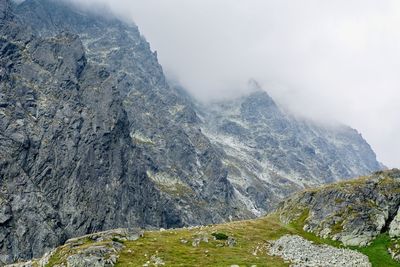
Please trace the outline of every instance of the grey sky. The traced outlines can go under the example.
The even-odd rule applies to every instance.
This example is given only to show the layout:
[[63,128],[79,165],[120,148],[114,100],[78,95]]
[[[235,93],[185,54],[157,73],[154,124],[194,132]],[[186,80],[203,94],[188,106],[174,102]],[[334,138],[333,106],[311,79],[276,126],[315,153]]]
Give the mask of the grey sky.
[[245,85],[250,77],[258,80],[274,98],[297,113],[319,119],[330,119],[340,121],[358,129],[377,152],[379,160],[391,167],[400,167],[400,105],[400,1],[394,0],[258,0],[88,0],[85,5],[91,6],[95,3],[109,4],[114,11],[134,20],[159,56],[159,60],[168,74],[175,77],[191,92],[200,99],[207,100],[235,95],[246,90]]

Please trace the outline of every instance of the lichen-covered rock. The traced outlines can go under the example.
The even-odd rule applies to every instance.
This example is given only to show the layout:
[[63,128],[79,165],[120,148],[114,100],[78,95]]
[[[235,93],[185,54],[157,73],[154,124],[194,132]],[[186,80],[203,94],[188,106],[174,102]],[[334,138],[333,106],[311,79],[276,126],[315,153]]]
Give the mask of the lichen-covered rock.
[[346,245],[357,246],[366,246],[373,239],[390,225],[389,232],[392,236],[396,236],[398,227],[398,217],[397,215],[400,204],[400,170],[395,169],[390,171],[378,172],[368,177],[364,177],[346,182],[342,182],[315,189],[309,189],[290,198],[282,203],[279,210],[282,220],[287,223],[294,221],[304,224],[304,230],[315,233],[320,236],[327,238],[328,237],[342,242]]
[[90,234],[75,238],[72,238],[66,241],[66,245],[67,244],[75,245],[78,244],[84,240],[90,239],[96,242],[101,242],[105,240],[111,240],[115,238],[121,241],[133,241],[137,240],[144,235],[144,231],[141,231],[143,230],[132,228],[122,228],[120,229],[116,229]]
[[66,263],[67,267],[110,267],[114,266],[117,261],[118,257],[118,252],[122,249],[122,245],[118,243],[113,243],[113,247],[103,246],[91,246],[87,248],[80,251],[76,254],[67,257]]

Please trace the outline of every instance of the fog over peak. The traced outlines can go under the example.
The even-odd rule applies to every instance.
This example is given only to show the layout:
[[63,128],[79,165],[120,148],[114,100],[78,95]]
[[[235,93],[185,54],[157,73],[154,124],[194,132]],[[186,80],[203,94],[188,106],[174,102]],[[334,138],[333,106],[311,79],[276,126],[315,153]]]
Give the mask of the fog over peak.
[[249,92],[248,81],[253,78],[279,103],[298,114],[320,120],[338,120],[359,130],[378,154],[378,159],[390,167],[400,167],[400,141],[398,137],[400,130],[400,30],[400,2],[396,0],[306,0],[302,1],[288,0],[250,0],[246,1],[232,0],[143,0],[69,0],[90,9],[107,6],[122,18],[134,20],[143,34],[158,53],[159,60],[168,76],[179,81],[191,94],[203,101],[215,100],[234,97]]

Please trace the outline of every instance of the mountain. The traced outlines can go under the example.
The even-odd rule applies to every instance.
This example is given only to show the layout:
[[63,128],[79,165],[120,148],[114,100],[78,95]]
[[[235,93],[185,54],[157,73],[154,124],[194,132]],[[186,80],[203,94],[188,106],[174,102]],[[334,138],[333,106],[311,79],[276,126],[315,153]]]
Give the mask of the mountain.
[[282,202],[278,210],[258,219],[227,223],[218,225],[199,226],[180,229],[162,229],[154,231],[145,231],[138,229],[119,229],[96,233],[69,240],[63,245],[53,250],[40,259],[14,266],[25,267],[34,264],[52,266],[264,266],[297,266],[301,267],[314,266],[350,267],[355,266],[365,267],[400,266],[400,215],[399,208],[400,170],[395,169],[386,171],[380,171],[371,175],[302,191]]
[[175,227],[184,225],[222,221],[229,216],[238,219],[252,216],[235,198],[233,189],[226,177],[226,172],[219,158],[220,151],[214,148],[196,125],[197,116],[168,85],[154,54],[135,26],[80,13],[59,2],[47,1],[26,1],[17,7],[8,1],[1,1],[2,12],[1,43],[0,175],[1,179],[0,262],[11,262],[20,258],[37,257],[71,237],[106,229],[136,225],[142,227]]
[[253,93],[243,97],[228,101],[222,101],[199,107],[199,114],[203,115],[203,132],[215,145],[225,151],[223,161],[229,170],[228,179],[251,210],[259,215],[271,210],[277,202],[290,193],[303,188],[336,181],[340,179],[355,177],[361,174],[366,174],[381,168],[374,153],[369,145],[356,130],[344,125],[336,124],[329,125],[315,122],[297,117],[277,105],[274,100],[254,81],[250,81]]
[[367,173],[380,167],[372,150],[356,131],[346,127],[328,129],[309,122],[297,120],[282,111],[266,93],[259,92],[226,104],[202,105],[168,84],[155,54],[135,26],[112,17],[83,11],[61,1],[43,0],[27,0],[19,4],[6,0],[0,0],[0,264],[38,257],[72,237],[119,227],[168,228],[252,218],[272,209],[286,195],[303,187]]

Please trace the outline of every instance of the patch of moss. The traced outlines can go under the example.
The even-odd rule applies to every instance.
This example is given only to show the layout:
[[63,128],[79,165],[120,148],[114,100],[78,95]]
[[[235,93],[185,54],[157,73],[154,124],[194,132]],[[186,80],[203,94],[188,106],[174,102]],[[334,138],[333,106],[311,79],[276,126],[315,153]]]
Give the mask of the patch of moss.
[[339,221],[334,224],[331,228],[331,234],[333,235],[343,232],[343,220],[341,221]]
[[301,231],[306,223],[307,218],[308,219],[310,211],[308,210],[310,209],[304,209],[298,218],[292,221],[291,224],[295,229],[301,229]]
[[339,198],[336,198],[335,201],[336,204],[340,204],[344,202],[344,200]]
[[172,196],[181,198],[185,196],[194,196],[194,193],[192,189],[188,186],[180,183],[176,183],[172,185],[169,185],[158,183],[157,182],[157,186],[160,190],[161,191],[166,193]]

